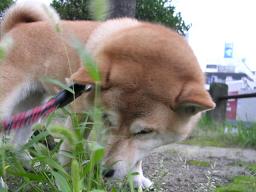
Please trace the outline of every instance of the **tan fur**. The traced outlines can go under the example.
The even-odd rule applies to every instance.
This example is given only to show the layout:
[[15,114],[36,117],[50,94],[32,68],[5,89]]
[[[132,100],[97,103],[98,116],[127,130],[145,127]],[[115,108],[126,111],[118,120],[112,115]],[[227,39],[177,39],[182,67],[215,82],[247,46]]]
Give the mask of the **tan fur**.
[[[188,135],[200,116],[200,111],[212,109],[215,105],[204,87],[204,76],[192,51],[185,39],[173,31],[160,25],[147,23],[128,18],[108,21],[103,23],[84,21],[61,21],[59,24],[62,29],[61,33],[56,32],[46,19],[42,21],[39,17],[27,23],[18,19],[20,9],[15,9],[17,16],[13,22],[11,18],[6,17],[3,28],[6,33],[13,38],[14,45],[7,57],[0,65],[0,83],[1,87],[0,104],[0,110],[4,115],[3,106],[8,100],[8,96],[13,93],[26,82],[38,82],[49,93],[53,93],[55,88],[42,81],[42,77],[50,77],[64,82],[65,78],[71,77],[75,82],[86,84],[93,82],[83,67],[79,68],[80,64],[79,57],[69,44],[71,36],[75,36],[86,45],[100,69],[102,79],[101,84],[102,88],[101,101],[104,108],[108,115],[108,120],[114,123],[106,128],[110,130],[105,161],[108,166],[118,161],[113,167],[115,171],[114,177],[122,178],[129,170],[141,170],[141,159],[150,151],[157,147],[183,139]],[[79,98],[73,105],[75,111],[82,111],[92,104],[92,92]],[[149,183],[141,172],[140,183]],[[144,130],[152,130],[150,134],[137,134]],[[22,15],[34,15],[29,10]]]
[[56,11],[52,8],[44,4],[39,2],[36,3],[32,1],[30,2],[21,2],[16,4],[15,6],[11,6],[6,12],[6,14],[4,20],[2,21],[1,34],[4,34],[8,32],[17,25],[21,23],[25,23],[41,21],[46,21],[53,24],[58,24],[59,20],[60,20],[59,16]]

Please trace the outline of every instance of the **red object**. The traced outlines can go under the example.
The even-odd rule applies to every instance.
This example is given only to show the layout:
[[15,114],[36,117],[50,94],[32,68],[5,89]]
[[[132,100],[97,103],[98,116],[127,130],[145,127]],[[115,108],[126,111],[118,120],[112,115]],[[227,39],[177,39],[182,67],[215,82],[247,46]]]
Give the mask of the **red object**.
[[7,131],[12,129],[16,129],[29,125],[33,124],[39,120],[40,118],[48,116],[51,113],[57,108],[56,104],[56,100],[57,99],[53,98],[46,103],[40,106],[34,108],[28,111],[24,112],[22,112],[9,118],[5,119],[0,123],[2,124],[1,126],[3,130]]
[[[237,99],[231,99],[227,100],[227,103],[226,116],[228,120],[236,120],[237,108]],[[228,96],[229,95],[238,95],[238,92],[236,91],[234,92],[229,92]]]
[[81,95],[84,92],[90,91],[92,89],[92,85],[88,84],[89,85],[84,85],[74,84],[69,87],[69,89],[73,90],[75,92],[73,93],[67,90],[64,90],[60,92],[46,103],[24,112],[19,113],[15,115],[0,121],[0,132],[3,131],[9,131],[12,129],[17,129],[22,128],[26,126],[31,125],[35,123],[41,118],[46,117],[51,113],[57,109],[65,106]]

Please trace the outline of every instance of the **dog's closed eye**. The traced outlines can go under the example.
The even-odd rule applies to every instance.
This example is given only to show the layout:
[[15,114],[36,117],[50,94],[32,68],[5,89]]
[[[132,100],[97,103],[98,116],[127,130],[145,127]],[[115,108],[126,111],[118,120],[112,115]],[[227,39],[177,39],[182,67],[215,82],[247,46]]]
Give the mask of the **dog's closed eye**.
[[154,132],[154,129],[150,127],[151,126],[147,124],[142,121],[137,121],[133,123],[130,128],[130,133],[135,136],[144,135],[146,135]]
[[137,132],[133,133],[133,135],[143,135],[153,133],[153,130],[151,129],[143,129]]

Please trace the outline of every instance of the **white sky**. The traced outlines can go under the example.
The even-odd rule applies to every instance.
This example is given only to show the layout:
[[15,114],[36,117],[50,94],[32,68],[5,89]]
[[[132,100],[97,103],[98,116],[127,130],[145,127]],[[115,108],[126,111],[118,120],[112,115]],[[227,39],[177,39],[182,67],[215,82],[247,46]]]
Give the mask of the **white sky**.
[[189,41],[199,60],[202,66],[208,63],[223,64],[224,46],[225,42],[232,42],[234,46],[234,59],[237,61],[245,57],[247,65],[254,70],[256,70],[256,48],[255,50],[256,42],[256,0],[173,0],[174,5],[176,6],[176,10],[180,12],[187,23],[192,23],[192,27],[189,31]]

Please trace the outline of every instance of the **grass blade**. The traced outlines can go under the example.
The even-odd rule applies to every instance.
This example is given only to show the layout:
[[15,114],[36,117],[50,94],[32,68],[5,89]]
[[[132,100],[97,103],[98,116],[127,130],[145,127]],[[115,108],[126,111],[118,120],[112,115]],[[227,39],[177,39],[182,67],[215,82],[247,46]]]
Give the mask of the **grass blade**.
[[73,192],[80,192],[81,190],[80,173],[79,175],[80,171],[79,164],[77,160],[75,159],[74,159],[71,164],[71,176],[73,188]]
[[69,187],[71,186],[64,176],[58,173],[59,172],[54,172],[53,170],[52,175],[54,176],[56,184],[61,192],[72,192],[71,188]]

